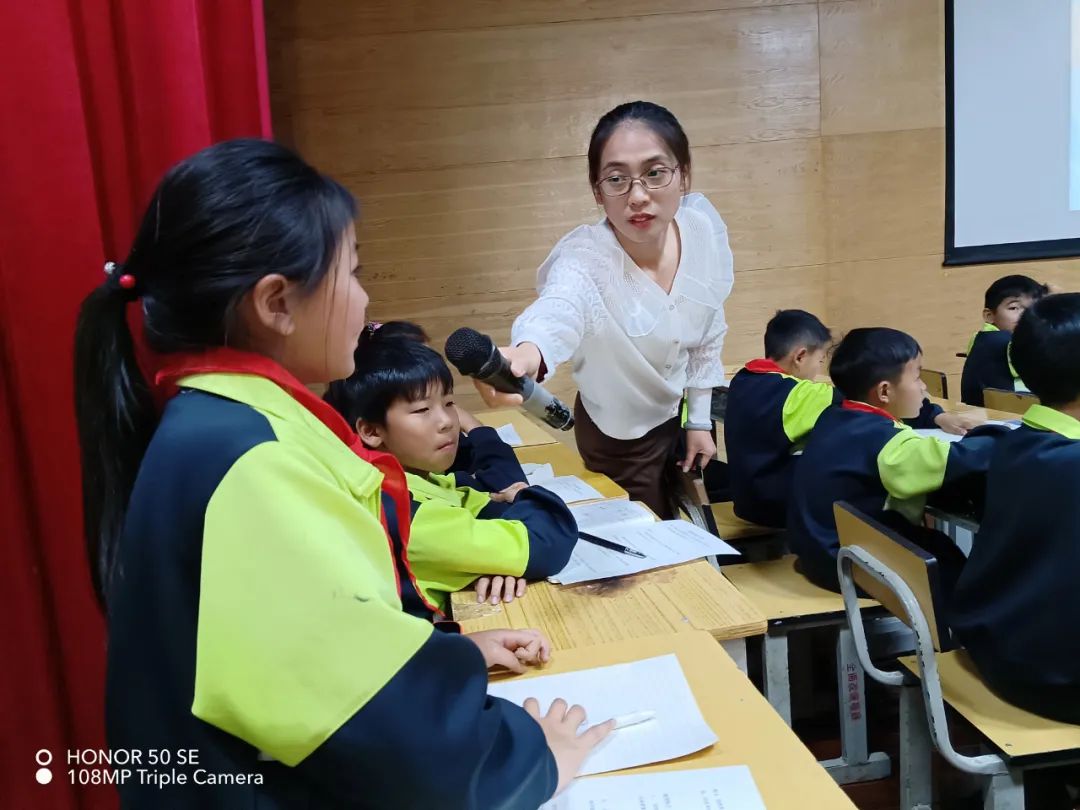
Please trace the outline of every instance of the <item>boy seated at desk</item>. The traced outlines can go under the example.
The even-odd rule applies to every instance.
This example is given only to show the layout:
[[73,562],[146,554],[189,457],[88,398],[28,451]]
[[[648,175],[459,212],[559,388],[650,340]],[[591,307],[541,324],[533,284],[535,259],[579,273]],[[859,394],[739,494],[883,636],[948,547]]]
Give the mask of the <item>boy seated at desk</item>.
[[950,623],[985,681],[1006,701],[1043,716],[1080,725],[1080,589],[1076,586],[1080,565],[1080,359],[1080,293],[1051,295],[1033,304],[1020,319],[1012,338],[1012,362],[1041,404],[1028,408],[1020,427],[996,443],[987,475],[987,507],[969,557],[951,602]]
[[513,488],[501,500],[489,492],[472,472],[500,467],[515,466],[518,480],[525,480],[519,464],[495,433],[472,429],[469,470],[449,471],[457,458],[462,427],[453,399],[453,378],[443,357],[417,337],[418,327],[401,323],[368,326],[362,333],[355,356],[355,372],[348,378],[332,384],[325,397],[355,429],[367,447],[393,453],[405,469],[411,498],[412,524],[402,548],[395,548],[403,608],[411,614],[428,617],[444,612],[448,595],[478,580],[478,601],[483,601],[490,583],[492,604],[523,595],[526,580],[545,578],[565,568],[577,539],[577,524],[564,502],[542,487]]
[[[733,377],[728,389],[724,427],[734,513],[740,518],[777,529],[786,527],[791,478],[797,453],[823,412],[842,398],[830,383],[816,381],[823,373],[824,363],[833,340],[830,331],[815,315],[798,309],[778,311],[767,325],[764,338],[765,358],[751,361]],[[925,398],[917,415],[906,422],[913,427],[937,427],[960,436],[977,423],[972,417],[947,413]]]
[[825,360],[833,339],[829,330],[815,315],[801,310],[779,310],[767,325],[764,337],[765,358],[749,361],[732,379],[729,385],[723,426],[734,512],[738,517],[761,525],[782,528],[786,525],[786,512],[795,452],[809,433],[820,415],[833,403],[835,390],[829,383],[815,381],[823,373]]
[[984,406],[983,390],[987,388],[1022,391],[1028,390],[1011,361],[1009,345],[1013,331],[1025,310],[1048,293],[1049,287],[1025,275],[1010,275],[995,280],[985,292],[983,316],[985,322],[969,343],[961,379],[961,400],[969,405]]
[[[526,477],[512,447],[501,439],[496,429],[482,424],[470,413],[455,404],[461,427],[456,457],[447,472],[455,473],[460,472],[470,474],[494,500],[511,502],[517,491],[528,485]],[[382,334],[388,339],[391,335],[396,339],[411,339],[426,345],[430,344],[429,336],[418,324],[402,321],[385,323],[372,323],[368,325],[369,330],[386,329]],[[339,386],[337,394],[344,390]]]
[[820,415],[795,468],[789,504],[788,543],[798,556],[800,570],[817,585],[838,592],[836,561],[839,545],[832,504],[841,500],[897,529],[937,556],[948,581],[954,581],[963,563],[963,554],[945,535],[921,526],[926,495],[986,470],[994,440],[992,435],[969,435],[954,444],[917,433],[904,419],[918,420],[920,412],[929,415],[925,406],[925,386],[921,379],[921,347],[909,334],[886,328],[852,329],[835,348],[830,369],[833,381],[843,400]]

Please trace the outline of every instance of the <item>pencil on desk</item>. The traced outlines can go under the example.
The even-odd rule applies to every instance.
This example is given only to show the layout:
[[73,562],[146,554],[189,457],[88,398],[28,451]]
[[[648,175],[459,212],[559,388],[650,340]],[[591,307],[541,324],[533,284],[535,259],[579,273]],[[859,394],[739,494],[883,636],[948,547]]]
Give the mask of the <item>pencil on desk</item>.
[[582,532],[579,532],[579,538],[589,543],[627,555],[645,559],[646,555],[640,552],[630,548],[599,537]]

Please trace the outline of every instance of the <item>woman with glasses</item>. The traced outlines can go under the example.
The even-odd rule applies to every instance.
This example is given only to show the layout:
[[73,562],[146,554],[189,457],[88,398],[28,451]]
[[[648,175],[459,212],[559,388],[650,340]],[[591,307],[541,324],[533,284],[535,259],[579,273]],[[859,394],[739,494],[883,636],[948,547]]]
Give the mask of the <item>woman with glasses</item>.
[[[685,428],[685,449],[676,460],[684,472],[715,455],[710,412],[712,388],[724,382],[721,351],[726,328],[723,305],[733,283],[732,259],[725,223],[702,194],[689,194],[691,162],[689,143],[681,126],[667,108],[637,100],[618,106],[601,117],[592,134],[588,152],[589,182],[605,216],[598,224],[580,226],[561,239],[538,270],[538,298],[514,321],[510,346],[502,349],[515,373],[542,379],[564,362],[570,361],[579,392],[574,411],[577,446],[589,469],[606,474],[663,518],[672,516],[666,481],[674,466],[673,452]],[[489,405],[511,405],[521,400],[477,384]],[[686,400],[685,423],[679,405]]]

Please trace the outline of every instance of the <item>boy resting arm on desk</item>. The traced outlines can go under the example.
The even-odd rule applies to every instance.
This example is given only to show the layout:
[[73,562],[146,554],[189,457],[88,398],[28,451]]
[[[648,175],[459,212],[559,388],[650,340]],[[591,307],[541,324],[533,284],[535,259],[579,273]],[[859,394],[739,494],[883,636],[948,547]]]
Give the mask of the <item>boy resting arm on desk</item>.
[[[448,472],[458,453],[461,421],[453,401],[453,379],[449,368],[437,351],[399,331],[394,323],[363,332],[356,354],[356,371],[346,380],[334,383],[326,397],[354,426],[366,446],[392,453],[404,467],[411,497],[412,523],[408,546],[396,550],[404,610],[427,617],[443,612],[449,593],[462,589],[486,574],[504,578],[491,595],[492,602],[510,601],[524,592],[523,580],[547,578],[565,567],[577,539],[577,524],[563,501],[542,487],[527,487],[516,493],[511,502],[497,502],[470,472]],[[473,444],[474,463],[489,469],[501,452],[485,440]]]

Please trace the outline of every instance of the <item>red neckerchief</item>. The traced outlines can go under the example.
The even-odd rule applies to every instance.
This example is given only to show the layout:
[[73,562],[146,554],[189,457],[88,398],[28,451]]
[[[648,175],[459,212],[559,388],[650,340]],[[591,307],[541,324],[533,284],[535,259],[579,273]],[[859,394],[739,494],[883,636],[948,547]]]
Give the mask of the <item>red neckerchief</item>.
[[862,402],[844,399],[841,404],[841,408],[862,412],[874,414],[882,416],[891,421],[897,423],[902,423],[901,421],[885,410]]
[[778,373],[790,376],[790,374],[773,361],[769,359],[755,359],[745,364],[744,368],[748,371],[754,373]]
[[[364,447],[359,437],[335,409],[318,397],[280,365],[263,355],[226,348],[218,348],[201,352],[160,356],[162,363],[154,378],[155,388],[163,403],[177,393],[179,380],[196,374],[211,373],[245,374],[263,377],[277,384],[316,417],[359,457],[376,467],[384,475],[380,490],[389,495],[394,504],[398,528],[403,548],[407,548],[411,515],[409,494],[403,469],[397,459],[389,453],[374,451]],[[390,546],[391,558],[396,558],[380,500],[379,516]],[[394,565],[396,583],[400,594],[400,581]]]

